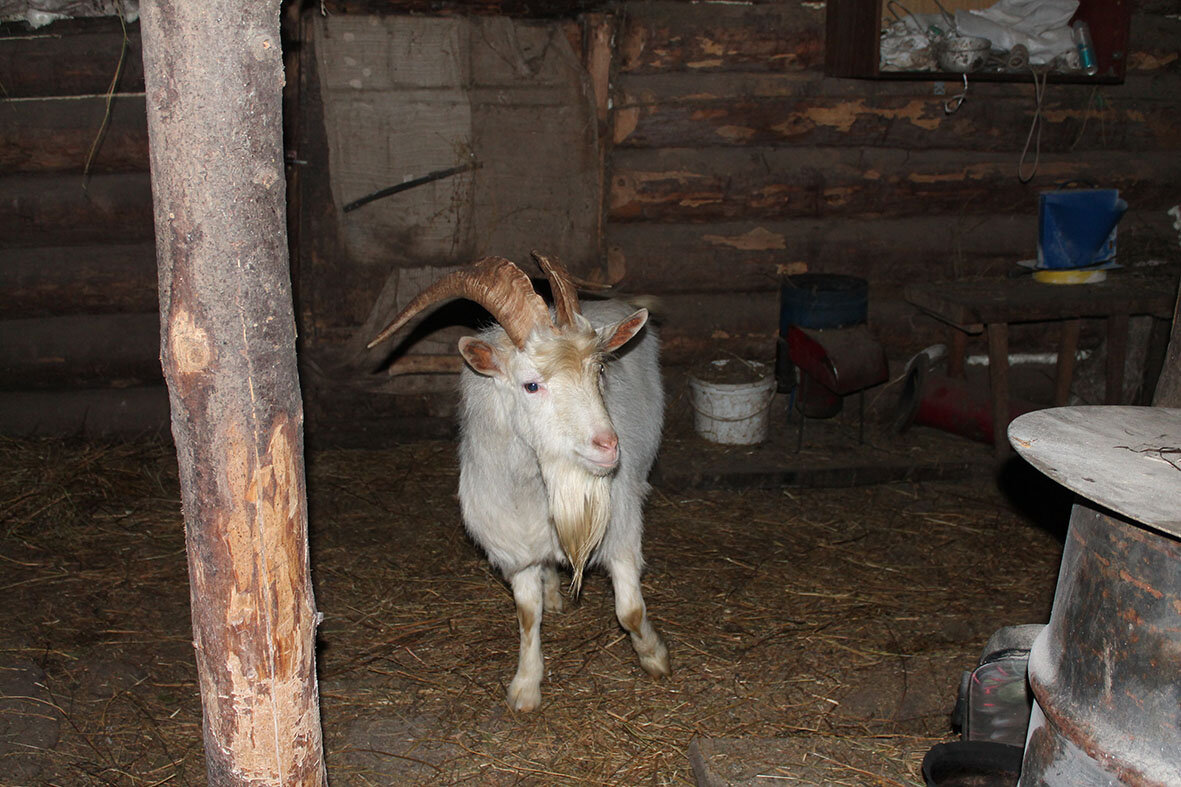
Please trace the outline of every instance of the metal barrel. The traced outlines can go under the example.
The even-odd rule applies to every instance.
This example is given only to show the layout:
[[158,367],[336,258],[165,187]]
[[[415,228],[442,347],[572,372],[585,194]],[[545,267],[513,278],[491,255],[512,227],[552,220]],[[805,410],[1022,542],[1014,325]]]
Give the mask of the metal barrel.
[[1181,539],[1110,512],[1079,503],[1073,508],[1049,624],[1038,637],[1030,654],[1029,679],[1036,700],[1027,739],[1019,786],[1050,785],[1181,785]]

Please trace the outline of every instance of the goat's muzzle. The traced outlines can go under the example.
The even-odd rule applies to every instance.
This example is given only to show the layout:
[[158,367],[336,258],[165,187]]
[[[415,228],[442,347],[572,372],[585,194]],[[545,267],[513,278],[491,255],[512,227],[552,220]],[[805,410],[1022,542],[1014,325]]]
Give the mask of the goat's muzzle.
[[604,474],[615,469],[619,461],[618,435],[612,430],[605,430],[597,433],[591,438],[590,451],[583,457],[593,466],[595,474]]

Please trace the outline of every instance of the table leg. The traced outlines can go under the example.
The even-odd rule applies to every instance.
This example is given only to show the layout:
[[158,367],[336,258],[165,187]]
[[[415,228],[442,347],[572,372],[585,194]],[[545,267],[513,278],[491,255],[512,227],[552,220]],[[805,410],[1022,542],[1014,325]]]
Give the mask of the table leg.
[[994,446],[995,455],[999,459],[1005,459],[1011,451],[1007,437],[1007,429],[1010,413],[1008,383],[1008,327],[1006,323],[991,323],[986,326],[988,343],[990,387],[992,402],[992,411]]
[[964,377],[964,366],[966,350],[967,333],[957,328],[951,328],[952,336],[951,346],[948,361],[948,376],[954,379],[958,379]]
[[1112,314],[1107,319],[1106,378],[1105,404],[1123,404],[1124,373],[1129,327],[1129,314]]
[[1169,340],[1171,322],[1167,319],[1158,318],[1154,315],[1150,318],[1151,324],[1145,363],[1139,394],[1134,404],[1141,405],[1151,405],[1157,381],[1161,374]]
[[1067,404],[1074,371],[1081,325],[1081,319],[1070,319],[1060,322],[1060,337],[1056,370],[1056,379],[1054,401],[1055,406],[1062,406]]

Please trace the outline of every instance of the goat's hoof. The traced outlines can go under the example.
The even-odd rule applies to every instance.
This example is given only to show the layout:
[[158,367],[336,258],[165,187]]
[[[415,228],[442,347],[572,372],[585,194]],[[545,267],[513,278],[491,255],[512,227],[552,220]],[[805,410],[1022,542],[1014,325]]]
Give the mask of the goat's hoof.
[[514,679],[508,690],[508,702],[514,711],[530,712],[539,707],[541,700],[541,694],[539,685]]
[[652,653],[645,655],[641,653],[639,657],[642,668],[651,676],[657,678],[663,678],[671,676],[671,671],[667,649],[661,641]]

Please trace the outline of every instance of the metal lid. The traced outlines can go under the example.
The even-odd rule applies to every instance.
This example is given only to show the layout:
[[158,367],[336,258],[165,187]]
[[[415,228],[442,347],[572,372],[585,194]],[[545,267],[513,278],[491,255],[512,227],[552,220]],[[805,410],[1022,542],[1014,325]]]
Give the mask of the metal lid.
[[1130,519],[1181,538],[1181,409],[1125,406],[1078,406],[1046,409],[1024,414],[1009,424],[1008,438],[1020,455],[1052,479],[1083,496]]

